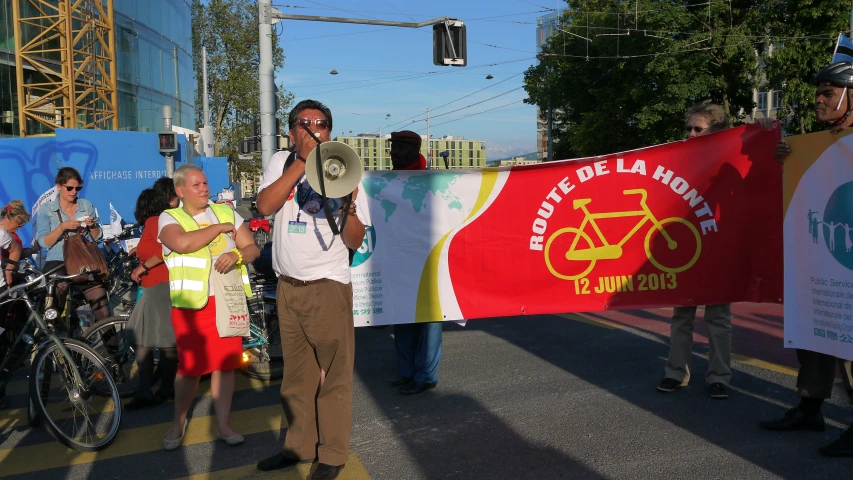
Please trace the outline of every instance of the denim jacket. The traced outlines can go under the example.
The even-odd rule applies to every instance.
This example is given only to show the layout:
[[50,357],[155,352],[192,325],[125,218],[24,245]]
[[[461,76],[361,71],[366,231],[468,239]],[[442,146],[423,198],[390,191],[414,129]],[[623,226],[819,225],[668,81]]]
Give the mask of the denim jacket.
[[[45,236],[57,228],[60,223],[60,218],[57,213],[61,216],[62,222],[70,220],[69,216],[59,207],[59,198],[44,204],[38,209],[36,217],[37,238],[40,245],[44,248],[48,248],[44,240]],[[90,201],[78,197],[77,204],[76,218],[80,218],[85,216],[89,216],[97,220],[94,207]],[[49,247],[45,261],[64,261],[63,254],[64,236],[57,243]],[[86,236],[93,241],[99,241],[104,237],[102,228],[99,238],[94,238],[87,231]],[[71,235],[75,234],[68,232]]]

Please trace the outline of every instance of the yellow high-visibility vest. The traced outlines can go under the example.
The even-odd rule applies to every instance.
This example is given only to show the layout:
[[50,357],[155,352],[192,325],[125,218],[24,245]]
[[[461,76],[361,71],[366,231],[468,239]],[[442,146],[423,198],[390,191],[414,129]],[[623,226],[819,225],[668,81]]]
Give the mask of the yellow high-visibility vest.
[[[212,258],[209,247],[205,246],[194,252],[182,254],[173,251],[164,257],[169,274],[171,304],[174,308],[201,309],[206,306],[209,296],[209,278],[212,266]],[[199,229],[198,223],[186,212],[181,208],[165,210],[170,215],[179,223],[186,232],[195,231]],[[208,206],[213,212],[219,223],[234,223],[234,210],[226,205],[212,204]],[[249,281],[246,265],[240,264],[239,268],[246,297],[252,297],[252,290]]]

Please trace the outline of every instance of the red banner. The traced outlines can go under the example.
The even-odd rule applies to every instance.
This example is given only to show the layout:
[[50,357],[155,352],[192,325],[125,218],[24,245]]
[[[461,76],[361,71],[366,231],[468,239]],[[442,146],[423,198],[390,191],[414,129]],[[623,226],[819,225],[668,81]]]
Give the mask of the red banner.
[[608,156],[512,168],[494,201],[452,238],[447,255],[450,277],[464,319],[524,314],[727,303],[739,301],[781,303],[783,280],[782,255],[782,168],[771,156],[780,132],[751,125],[688,140]]

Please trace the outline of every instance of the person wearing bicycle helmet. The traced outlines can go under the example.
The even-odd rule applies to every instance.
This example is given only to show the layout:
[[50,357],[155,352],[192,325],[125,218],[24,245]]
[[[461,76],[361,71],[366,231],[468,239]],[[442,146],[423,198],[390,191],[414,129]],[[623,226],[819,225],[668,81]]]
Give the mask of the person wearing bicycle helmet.
[[[836,62],[820,70],[815,76],[812,83],[816,86],[815,113],[817,120],[827,124],[827,130],[834,131],[848,127],[853,123],[853,100],[850,95],[853,88],[853,62]],[[781,138],[776,147],[774,154],[780,162],[791,153],[790,146]],[[768,127],[765,123],[760,122],[763,126]]]
[[[851,361],[821,353],[797,348],[797,356],[800,366],[797,378],[797,395],[801,397],[799,405],[789,410],[781,418],[760,422],[762,428],[775,431],[825,431],[825,423],[821,410],[825,400],[831,398],[836,376],[836,368],[840,368],[845,386],[851,403],[853,403],[853,371],[851,371]],[[827,124],[827,130],[834,131],[850,126],[853,121],[853,100],[850,96],[853,85],[853,62],[836,62],[820,70],[814,78],[816,89],[815,112],[817,120]],[[853,457],[853,424],[844,431],[839,439],[818,449],[820,453],[827,456],[842,457]],[[791,152],[789,145],[782,138],[777,144],[774,155],[782,163]]]
[[[731,345],[732,325],[731,304],[716,304],[704,306],[704,319],[708,327],[710,352],[708,369],[705,378],[710,396],[715,399],[726,399],[731,378]],[[674,308],[671,326],[670,350],[665,368],[665,378],[659,383],[657,390],[663,393],[670,393],[688,384],[690,377],[689,363],[692,355],[693,332],[696,319],[697,306],[682,306]],[[690,139],[730,128],[730,117],[720,105],[704,102],[689,108],[685,116],[687,134]]]

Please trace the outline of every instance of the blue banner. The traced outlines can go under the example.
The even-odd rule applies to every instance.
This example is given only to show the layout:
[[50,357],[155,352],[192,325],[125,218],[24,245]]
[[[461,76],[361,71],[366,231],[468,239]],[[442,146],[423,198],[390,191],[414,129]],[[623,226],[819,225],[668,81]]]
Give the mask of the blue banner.
[[[140,192],[165,174],[165,156],[158,152],[157,133],[69,129],[59,129],[54,136],[6,139],[0,140],[0,206],[14,199],[21,199],[28,211],[43,193],[54,186],[55,175],[60,168],[69,166],[78,170],[85,181],[80,195],[93,203],[98,210],[102,224],[109,225],[110,202],[126,222],[134,222],[135,203]],[[193,160],[202,165],[209,179],[211,194],[228,186],[226,158],[197,158]],[[174,154],[176,168],[183,164],[187,156],[186,136],[178,135],[179,150]],[[33,236],[32,221],[18,232],[25,245],[29,245]]]

